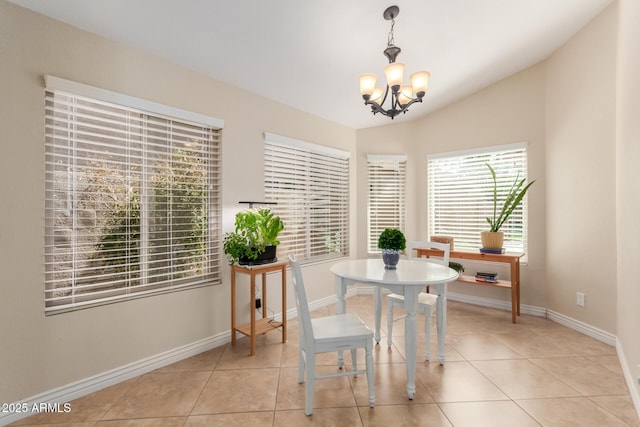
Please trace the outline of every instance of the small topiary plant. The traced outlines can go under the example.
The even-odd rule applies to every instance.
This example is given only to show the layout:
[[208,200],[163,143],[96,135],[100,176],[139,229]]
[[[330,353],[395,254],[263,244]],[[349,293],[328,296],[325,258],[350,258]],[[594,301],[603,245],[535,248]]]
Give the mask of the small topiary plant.
[[399,229],[391,228],[386,228],[380,235],[378,241],[378,248],[383,249],[401,251],[406,248],[406,239],[403,233]]

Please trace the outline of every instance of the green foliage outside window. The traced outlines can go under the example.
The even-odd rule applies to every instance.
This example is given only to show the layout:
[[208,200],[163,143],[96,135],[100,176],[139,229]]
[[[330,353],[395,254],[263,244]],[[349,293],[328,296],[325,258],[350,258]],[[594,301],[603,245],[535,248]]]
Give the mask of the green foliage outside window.
[[[168,161],[156,162],[153,169],[154,173],[149,179],[146,199],[147,223],[146,229],[142,230],[141,211],[145,209],[140,192],[141,179],[131,180],[132,174],[125,174],[120,170],[109,168],[103,163],[96,164],[88,178],[92,191],[84,192],[87,196],[86,204],[101,205],[102,223],[100,234],[91,256],[92,274],[108,275],[114,287],[128,286],[140,284],[141,272],[146,267],[148,281],[153,282],[192,276],[202,272],[207,246],[207,212],[206,173],[204,161],[186,150],[177,150]],[[142,254],[142,245],[146,248]],[[142,265],[143,258],[147,266]]]

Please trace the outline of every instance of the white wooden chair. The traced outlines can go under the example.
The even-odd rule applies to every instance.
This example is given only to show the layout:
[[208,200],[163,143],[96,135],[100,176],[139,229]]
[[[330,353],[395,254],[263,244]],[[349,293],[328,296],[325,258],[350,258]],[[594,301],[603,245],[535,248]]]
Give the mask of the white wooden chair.
[[[425,360],[430,360],[431,316],[432,318],[432,311],[435,312],[435,306],[437,302],[438,296],[427,292],[420,292],[418,297],[417,312],[422,312],[425,317],[425,339],[426,343],[425,356]],[[416,258],[414,251],[417,248],[430,248],[442,250],[444,255],[441,259],[435,258],[421,258],[426,262],[430,262],[439,264],[449,267],[450,245],[448,244],[425,241],[413,241],[407,243],[406,252],[408,258]],[[393,319],[393,311],[395,306],[404,307],[404,296],[392,293],[387,295],[388,307],[388,339],[388,346],[392,347],[392,336],[393,322],[404,318],[404,316]],[[439,357],[440,364],[444,363],[444,356],[442,353]]]
[[[311,318],[300,267],[294,255],[289,255],[295,294],[296,305],[300,328],[298,380],[300,384],[304,382],[306,373],[305,394],[305,415],[312,415],[315,380],[339,376],[354,375],[366,373],[368,385],[369,403],[372,408],[375,403],[374,387],[373,340],[373,333],[357,315],[350,313],[315,318]],[[316,354],[321,353],[342,351],[351,349],[352,371],[342,370],[334,374],[322,375],[316,375],[315,368]],[[364,348],[366,357],[366,370],[357,370],[357,352],[358,348]]]

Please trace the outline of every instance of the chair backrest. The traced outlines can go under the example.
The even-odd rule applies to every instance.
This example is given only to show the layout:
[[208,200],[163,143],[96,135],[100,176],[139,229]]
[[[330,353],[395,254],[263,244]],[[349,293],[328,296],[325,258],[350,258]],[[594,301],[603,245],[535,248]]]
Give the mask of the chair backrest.
[[411,241],[407,242],[406,249],[407,257],[410,259],[417,259],[417,252],[414,251],[418,248],[426,248],[435,249],[439,250],[443,252],[443,256],[440,258],[428,258],[427,261],[443,265],[447,267],[449,266],[450,250],[450,244],[446,243],[442,243],[427,241]]
[[292,269],[292,279],[294,287],[294,292],[298,317],[300,326],[299,335],[300,333],[300,345],[309,348],[314,339],[310,313],[303,280],[300,266],[296,259],[295,255],[289,254],[289,258]]

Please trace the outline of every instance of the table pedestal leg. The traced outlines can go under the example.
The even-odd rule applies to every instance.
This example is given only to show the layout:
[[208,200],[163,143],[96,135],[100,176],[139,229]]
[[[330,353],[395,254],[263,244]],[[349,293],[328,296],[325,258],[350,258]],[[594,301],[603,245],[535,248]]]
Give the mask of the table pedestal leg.
[[377,286],[374,289],[374,299],[375,321],[375,333],[374,335],[376,343],[379,344],[381,337],[380,331],[381,327],[380,322],[381,324],[381,307],[382,301],[381,294],[382,292],[381,287]]
[[346,285],[340,277],[336,277],[335,281],[336,303],[336,314],[342,314],[346,313],[346,304],[345,299],[346,289]]
[[[417,345],[415,337],[416,337],[416,315],[414,311],[413,313],[407,313],[405,320],[405,343],[406,361],[407,383],[407,392],[408,398],[412,400],[414,398],[416,390],[415,383],[415,375],[416,357]],[[413,339],[409,338],[413,336]]]
[[446,309],[447,306],[446,301],[446,284],[439,286],[438,292],[439,296],[437,302],[437,325],[438,347],[438,358],[440,365],[443,365],[445,360],[445,351],[446,329],[446,320],[447,316]]
[[415,380],[417,341],[416,315],[417,303],[417,297],[420,290],[417,288],[413,289],[407,289],[404,294],[406,315],[405,322],[405,352],[406,362],[407,384],[407,394],[409,399],[413,401],[416,391]]
[[[342,314],[346,313],[346,303],[345,299],[346,291],[346,283],[340,277],[336,277],[335,282],[335,290],[337,299],[336,304],[336,314]],[[338,351],[337,360],[338,365],[339,369],[342,369],[344,365],[343,351]]]

